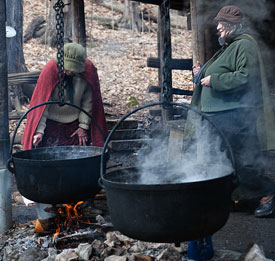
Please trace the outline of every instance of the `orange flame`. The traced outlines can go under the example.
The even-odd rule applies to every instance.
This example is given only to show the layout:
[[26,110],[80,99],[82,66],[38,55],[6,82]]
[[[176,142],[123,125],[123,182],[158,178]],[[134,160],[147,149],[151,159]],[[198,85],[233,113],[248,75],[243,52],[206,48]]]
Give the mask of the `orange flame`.
[[[66,208],[65,209],[61,207],[59,208],[58,209],[58,213],[59,215],[66,214],[66,218],[63,224],[62,226],[62,224],[60,218],[58,217],[55,222],[56,222],[57,227],[56,232],[53,237],[53,240],[56,240],[55,239],[60,232],[63,225],[64,225],[65,229],[67,226],[69,221],[74,220],[75,220],[80,223],[87,224],[91,224],[91,223],[88,218],[87,221],[84,221],[83,219],[83,215],[78,213],[77,208],[80,205],[84,203],[84,201],[80,201],[75,204],[64,204],[62,205]],[[69,228],[71,232],[73,229],[73,228]]]

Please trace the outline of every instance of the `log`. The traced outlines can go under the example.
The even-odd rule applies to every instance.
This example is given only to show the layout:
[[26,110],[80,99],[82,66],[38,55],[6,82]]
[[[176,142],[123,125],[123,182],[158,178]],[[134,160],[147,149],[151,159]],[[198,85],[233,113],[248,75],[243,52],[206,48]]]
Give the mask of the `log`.
[[145,131],[142,129],[117,129],[113,134],[111,138],[111,140],[117,140],[134,139],[141,138],[145,136]]
[[26,31],[24,35],[24,43],[25,43],[32,38],[37,38],[44,34],[45,32],[46,21],[45,20],[43,16],[37,16],[36,18],[35,16],[27,27]]
[[[102,6],[119,13],[123,13],[124,11],[124,5],[117,1],[105,0],[96,0],[96,4]],[[175,16],[173,12],[171,12],[171,27],[175,27],[181,29],[187,29],[187,18],[186,16],[176,15]],[[158,6],[153,6],[155,7],[150,8],[150,14],[149,16],[147,12],[144,12],[143,17],[144,20],[149,20],[155,23],[157,23],[158,19]],[[188,4],[185,8],[185,13],[189,13],[189,6]],[[94,18],[90,17],[91,18],[93,19]],[[140,12],[142,11],[141,9]]]
[[[168,63],[169,69],[174,70],[192,70],[192,66],[193,64],[192,59],[170,59]],[[160,68],[160,59],[158,58],[153,58],[151,57],[147,59],[147,66],[153,68]]]
[[[176,115],[180,116],[184,118],[187,118],[187,111],[185,109],[181,108],[177,107],[179,108],[174,108],[173,107],[172,112],[174,116]],[[152,109],[154,110],[149,110],[150,115],[153,116],[161,116],[161,110],[159,109]]]
[[31,84],[36,84],[37,81],[39,77],[40,73],[40,71],[35,71],[37,72],[32,72],[14,73],[8,74],[8,85],[14,85]]
[[145,145],[149,145],[149,142],[152,140],[150,139],[131,139],[127,140],[111,140],[109,144],[110,149],[111,149],[114,151],[134,151],[139,149],[143,146]]
[[[193,91],[185,90],[180,89],[172,88],[172,94],[179,95],[186,95],[191,96],[193,95]],[[159,93],[161,92],[161,88],[157,86],[149,85],[147,90],[148,90],[149,93]]]
[[[117,129],[137,129],[138,127],[138,122],[137,120],[127,119],[123,121],[122,121],[120,125],[119,125]],[[108,120],[107,122],[107,126],[108,130],[111,130],[115,126],[118,121],[119,120]]]
[[95,240],[95,239],[104,238],[104,233],[103,233],[96,231],[91,230],[86,232],[78,233],[77,232],[69,235],[59,237],[59,236],[56,237],[54,241],[55,244],[57,248],[71,245],[77,245],[81,243],[91,242]]

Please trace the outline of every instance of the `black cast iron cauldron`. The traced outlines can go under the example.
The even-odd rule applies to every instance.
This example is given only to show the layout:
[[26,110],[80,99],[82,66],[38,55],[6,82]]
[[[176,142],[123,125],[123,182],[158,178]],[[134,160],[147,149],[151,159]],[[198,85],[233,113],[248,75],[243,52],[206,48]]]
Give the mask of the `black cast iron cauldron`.
[[[172,242],[177,243],[202,238],[206,236],[211,235],[224,226],[228,219],[230,208],[232,187],[233,173],[218,178],[194,182],[179,183],[173,184],[157,184],[151,185],[134,183],[139,175],[138,169],[134,168],[126,168],[104,174],[104,169],[101,169],[101,174],[100,183],[106,189],[108,207],[113,224],[120,232],[132,238],[145,241],[154,242],[167,243]],[[124,116],[117,124],[110,133],[106,140],[104,148],[105,149],[115,128],[127,117],[138,110],[147,107],[162,104],[160,103],[154,103],[136,109]],[[200,114],[197,110],[187,105],[173,103],[171,104],[181,106],[194,111]],[[224,139],[227,146],[234,166],[234,158],[230,147],[226,139]],[[103,167],[104,154],[102,154],[101,161]],[[158,171],[165,171],[162,168]],[[223,139],[223,134],[220,133]]]
[[17,187],[20,193],[25,197],[36,202],[54,204],[69,203],[92,198],[96,194],[101,190],[97,180],[100,176],[100,157],[104,148],[92,146],[59,146],[55,147],[48,147],[22,151],[12,154],[13,167],[11,171],[15,173]]
[[152,242],[168,242],[172,243],[198,239],[208,235],[211,235],[225,225],[228,218],[230,200],[232,175],[225,176],[217,179],[187,183],[147,185],[134,183],[138,176],[138,170],[129,168],[111,172],[104,175],[103,183],[107,193],[108,205],[112,221],[115,226],[122,233],[132,238]]
[[[58,103],[60,102],[51,101],[33,107],[24,114],[19,121],[14,132],[10,148],[10,158],[8,162],[8,169],[15,174],[18,191],[25,197],[36,202],[42,203],[55,204],[70,203],[93,198],[94,195],[99,192],[101,188],[98,184],[98,179],[100,176],[100,161],[103,151],[103,147],[87,146],[60,146],[27,150],[12,154],[12,148],[17,130],[21,122],[30,111],[40,106],[48,104]],[[69,105],[80,109],[90,117],[92,116],[80,108],[74,105],[65,102],[64,105]],[[107,156],[105,151],[105,160]],[[103,141],[104,137],[102,133]]]

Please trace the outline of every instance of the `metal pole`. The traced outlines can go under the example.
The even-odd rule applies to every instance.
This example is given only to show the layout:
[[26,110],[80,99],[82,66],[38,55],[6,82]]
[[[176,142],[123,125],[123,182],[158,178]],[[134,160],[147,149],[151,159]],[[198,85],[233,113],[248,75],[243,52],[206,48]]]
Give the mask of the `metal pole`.
[[0,0],[0,234],[4,233],[11,227],[12,221],[12,215],[11,192],[11,175],[6,168],[8,158],[9,144],[9,131],[8,108],[8,84],[7,61],[6,36],[6,9],[5,0]]

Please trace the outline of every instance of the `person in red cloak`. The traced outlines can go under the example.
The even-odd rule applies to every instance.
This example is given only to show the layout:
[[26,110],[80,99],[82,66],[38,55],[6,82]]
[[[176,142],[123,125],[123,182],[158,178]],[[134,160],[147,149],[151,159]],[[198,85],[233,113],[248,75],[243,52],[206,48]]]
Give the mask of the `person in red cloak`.
[[[60,106],[57,104],[51,104],[39,106],[28,113],[26,125],[23,136],[22,141],[25,150],[29,150],[35,147],[63,146],[76,145],[90,145],[103,147],[105,138],[107,137],[107,127],[100,88],[98,76],[96,68],[90,60],[86,58],[85,50],[80,44],[74,43],[69,43],[64,45],[64,69],[65,73],[64,82],[64,101],[76,105],[92,116],[93,120],[87,115],[80,110],[68,105]],[[56,59],[52,59],[43,69],[40,75],[32,96],[30,103],[30,108],[45,102],[52,101],[59,101],[58,74],[58,68]],[[51,204],[37,203],[36,208],[39,219],[47,219],[56,216],[44,210]]]
[[[70,102],[90,113],[97,124],[81,111],[70,106],[66,105],[65,106],[53,105],[41,106],[29,112],[22,140],[25,151],[37,146],[42,147],[60,145],[88,145],[88,138],[90,138],[90,144],[94,146],[104,146],[104,140],[107,136],[107,127],[100,88],[98,76],[96,68],[90,60],[86,58],[85,49],[80,45],[76,43],[69,43],[64,45],[64,59],[65,79],[69,78],[64,94],[65,102]],[[43,69],[41,73],[31,99],[30,104],[31,108],[39,104],[52,100],[58,100],[58,69],[56,60],[52,59]],[[80,117],[84,118],[84,122],[79,122],[81,121]],[[84,87],[88,90],[83,91]],[[73,97],[71,101],[70,95]]]

